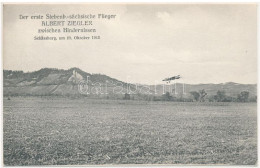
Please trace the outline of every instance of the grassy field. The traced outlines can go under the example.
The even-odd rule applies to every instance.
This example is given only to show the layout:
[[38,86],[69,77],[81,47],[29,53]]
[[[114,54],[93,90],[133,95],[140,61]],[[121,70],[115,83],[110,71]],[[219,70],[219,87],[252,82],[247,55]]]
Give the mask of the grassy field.
[[51,100],[36,98],[13,98],[9,101],[4,99],[4,165],[66,165],[109,164],[232,164],[256,164],[257,160],[257,116],[256,103],[190,103],[160,102],[105,100],[89,100],[85,99],[73,100],[57,98]]

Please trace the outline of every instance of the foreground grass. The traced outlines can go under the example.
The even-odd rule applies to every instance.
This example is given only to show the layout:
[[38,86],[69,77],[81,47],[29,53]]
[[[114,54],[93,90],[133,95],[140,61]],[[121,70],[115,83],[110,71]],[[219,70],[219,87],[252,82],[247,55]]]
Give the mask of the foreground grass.
[[15,98],[10,101],[4,101],[4,165],[75,165],[98,164],[256,164],[257,158],[257,119],[256,104],[252,103],[185,103],[163,102],[149,102],[102,100],[76,100],[56,99],[52,100]]

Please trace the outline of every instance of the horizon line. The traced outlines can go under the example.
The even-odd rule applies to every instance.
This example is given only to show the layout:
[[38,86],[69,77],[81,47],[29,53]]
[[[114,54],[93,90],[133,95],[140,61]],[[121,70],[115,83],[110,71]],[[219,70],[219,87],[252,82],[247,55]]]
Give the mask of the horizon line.
[[[24,73],[31,73],[39,71],[43,69],[61,70],[65,70],[63,71],[74,69],[78,69],[86,73],[88,73],[92,75],[105,75],[116,80],[121,81],[125,83],[129,83],[127,82],[123,81],[113,77],[109,76],[105,74],[99,73],[90,73],[83,70],[77,67],[72,67],[67,69],[57,68],[52,68],[44,67],[46,68],[41,68],[37,70],[28,71],[22,70],[17,70],[3,69],[3,71],[22,71]],[[257,85],[257,83],[241,83],[230,81],[226,81],[228,82],[216,83],[211,82],[207,83],[189,83],[175,82],[167,84],[170,85],[177,83],[175,84],[186,84],[195,85],[212,84],[216,84],[214,85],[222,84],[226,84],[230,83],[246,85]],[[152,86],[156,84],[146,84],[138,82],[133,82],[129,84],[147,85],[148,85]],[[166,83],[161,82],[163,83],[159,83],[157,84],[161,85]]]

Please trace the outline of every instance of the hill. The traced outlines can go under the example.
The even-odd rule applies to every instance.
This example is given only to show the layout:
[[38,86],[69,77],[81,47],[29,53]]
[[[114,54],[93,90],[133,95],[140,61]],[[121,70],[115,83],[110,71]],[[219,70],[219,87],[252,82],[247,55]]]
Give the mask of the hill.
[[29,72],[6,70],[3,71],[3,75],[4,79],[3,83],[4,89],[4,96],[75,96],[104,97],[118,98],[120,99],[131,90],[131,94],[135,95],[135,99],[147,99],[147,96],[161,96],[167,92],[169,92],[175,97],[181,97],[192,98],[190,92],[204,89],[207,93],[208,97],[215,95],[218,90],[225,91],[226,95],[229,96],[235,97],[242,91],[246,91],[250,92],[250,97],[256,97],[257,93],[257,84],[240,84],[231,82],[218,84],[185,84],[177,83],[176,86],[174,84],[166,85],[137,85],[137,90],[135,84],[128,84],[103,74],[92,74],[85,72],[78,68],[72,68],[67,70],[48,68],[44,68],[37,71]]

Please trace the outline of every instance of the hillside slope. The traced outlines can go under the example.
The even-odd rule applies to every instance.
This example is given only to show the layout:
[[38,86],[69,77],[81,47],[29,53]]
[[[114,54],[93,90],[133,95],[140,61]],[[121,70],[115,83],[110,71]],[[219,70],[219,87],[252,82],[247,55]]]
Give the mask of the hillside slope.
[[[128,92],[129,87],[132,91],[136,91],[136,85],[126,83],[102,74],[92,74],[85,72],[78,68],[73,68],[66,70],[45,68],[37,71],[31,72],[4,70],[3,75],[4,79],[3,83],[5,96],[24,96],[28,95],[33,96],[49,96],[53,95],[64,96],[72,96],[70,95],[78,96],[82,95],[96,97],[106,97],[108,96],[116,98],[122,98],[123,94]],[[198,91],[204,89],[209,96],[215,95],[218,90],[225,91],[227,95],[236,97],[241,91],[250,91],[250,97],[255,97],[257,94],[257,84],[241,84],[229,82],[230,83],[218,84],[185,84],[177,83],[175,88],[175,84],[167,85],[138,85],[138,89],[135,93],[136,97],[143,97],[140,95],[148,95],[161,96],[167,91],[176,97],[180,96],[189,97],[192,95],[188,94],[192,91]]]
[[98,86],[98,84],[102,84],[102,87],[107,86],[107,88],[111,87],[111,84],[122,83],[122,85],[126,85],[126,83],[120,81],[105,75],[101,74],[91,74],[83,71],[77,68],[72,68],[67,70],[53,69],[45,68],[38,71],[24,73],[23,71],[18,71],[4,70],[4,79],[3,83],[4,89],[4,95],[30,95],[34,96],[45,95],[76,95],[80,94],[78,86],[82,80],[85,87],[87,80],[88,82],[87,86],[91,87]]

